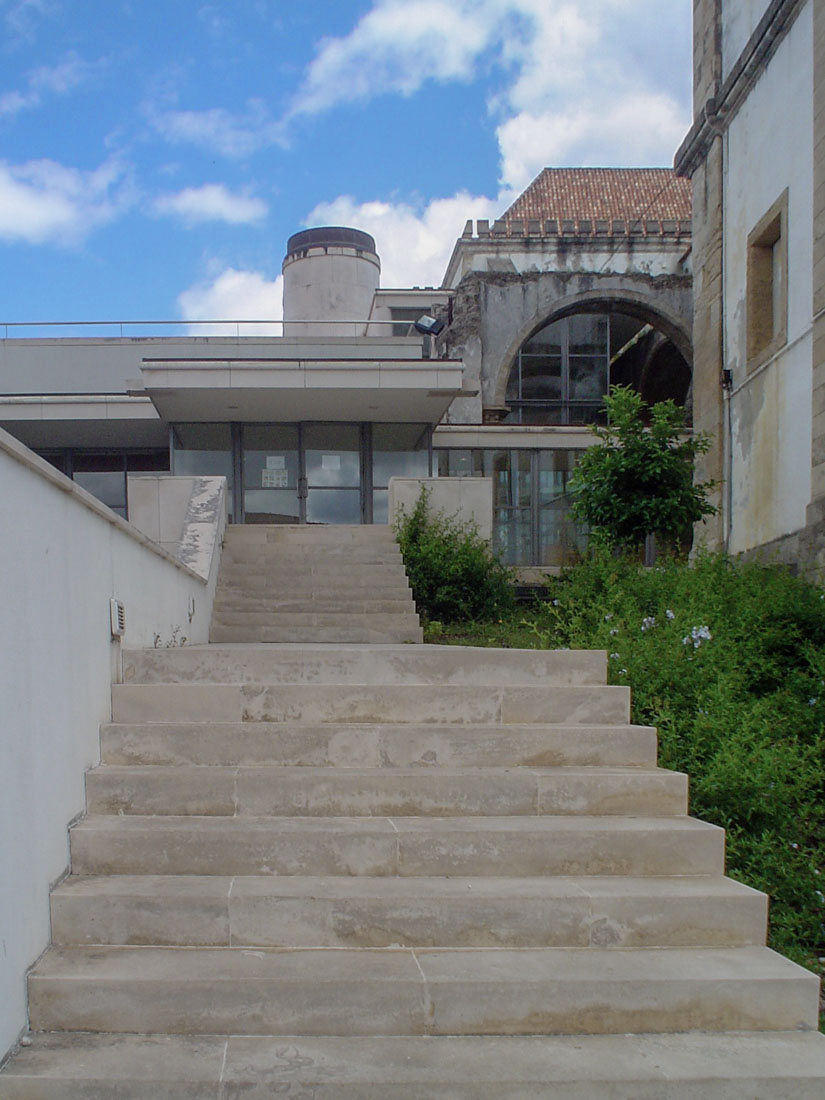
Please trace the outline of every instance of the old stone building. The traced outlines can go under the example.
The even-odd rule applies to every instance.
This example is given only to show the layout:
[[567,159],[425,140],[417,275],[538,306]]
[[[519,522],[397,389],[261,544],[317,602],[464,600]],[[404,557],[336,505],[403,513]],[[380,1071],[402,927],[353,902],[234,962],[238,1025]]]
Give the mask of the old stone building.
[[825,528],[825,174],[825,4],[818,0],[696,0],[694,7],[694,124],[677,154],[674,167],[693,183],[694,363],[694,424],[713,434],[713,449],[701,462],[699,477],[717,479],[719,514],[706,528],[709,544],[736,552],[761,552],[793,564],[822,565]]
[[444,346],[464,362],[464,384],[473,394],[453,401],[444,421],[434,434],[442,474],[481,473],[493,477],[497,544],[512,563],[543,568],[561,564],[581,542],[581,533],[570,523],[565,488],[577,456],[593,439],[583,427],[599,419],[608,385],[625,382],[638,388],[649,402],[671,396],[682,404],[691,398],[691,215],[689,186],[667,169],[546,169],[496,222],[468,223],[451,257],[442,287],[453,294]]

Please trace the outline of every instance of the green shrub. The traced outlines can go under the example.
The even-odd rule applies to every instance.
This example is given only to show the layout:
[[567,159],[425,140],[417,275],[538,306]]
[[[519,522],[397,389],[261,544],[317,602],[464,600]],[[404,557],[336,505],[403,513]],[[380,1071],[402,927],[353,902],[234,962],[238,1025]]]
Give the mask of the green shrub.
[[647,407],[640,395],[628,386],[613,386],[605,400],[608,426],[593,425],[591,430],[601,441],[588,448],[577,463],[568,487],[573,495],[572,515],[589,525],[592,538],[623,546],[639,546],[649,534],[655,534],[662,544],[676,546],[695,523],[716,511],[706,495],[714,483],[694,483],[693,472],[695,455],[707,452],[711,442],[706,433],[685,434],[685,413],[670,399]]
[[402,512],[396,525],[396,532],[418,612],[432,622],[448,623],[463,619],[482,620],[493,618],[515,606],[510,572],[492,552],[475,525],[461,522],[455,518],[431,513],[428,490],[424,489],[410,515]]
[[782,568],[734,561],[722,555],[699,555],[693,564],[668,559],[652,570],[631,559],[596,550],[590,559],[549,580],[547,596],[527,613],[516,611],[505,624],[492,624],[480,638],[465,628],[461,640],[469,644],[529,644],[544,648],[606,648],[610,682],[632,687],[632,721],[658,727],[660,764],[690,774],[690,813],[727,829],[727,873],[772,896],[769,943],[788,956],[821,972],[817,961],[825,951],[825,592]]

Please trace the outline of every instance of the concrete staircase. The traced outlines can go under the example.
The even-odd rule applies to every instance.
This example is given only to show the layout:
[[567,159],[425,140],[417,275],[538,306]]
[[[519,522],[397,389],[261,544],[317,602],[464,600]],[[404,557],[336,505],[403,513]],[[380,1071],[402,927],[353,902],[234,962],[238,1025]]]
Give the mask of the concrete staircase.
[[211,642],[342,642],[383,643],[422,642],[423,636],[393,530],[385,525],[364,526],[234,525],[226,529],[210,634]]
[[765,948],[766,898],[723,876],[723,832],[686,816],[686,777],[656,768],[656,732],[629,723],[628,689],[606,685],[604,653],[483,651],[430,645],[205,645],[125,654],[123,683],[113,687],[113,722],[102,728],[102,764],[87,775],[88,815],[70,830],[72,875],[52,892],[53,946],[32,970],[29,983],[31,1039],[0,1075],[1,1100],[156,1100],[285,1096],[318,1100],[474,1100],[539,1097],[555,1100],[820,1100],[825,1093],[825,1039],[816,1032],[818,979]]

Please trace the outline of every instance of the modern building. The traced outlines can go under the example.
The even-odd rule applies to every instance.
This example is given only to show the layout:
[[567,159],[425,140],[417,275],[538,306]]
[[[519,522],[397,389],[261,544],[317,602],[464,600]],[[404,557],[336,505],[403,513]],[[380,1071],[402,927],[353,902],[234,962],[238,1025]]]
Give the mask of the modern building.
[[284,262],[284,321],[270,336],[239,322],[233,334],[209,335],[162,326],[150,334],[118,325],[29,330],[9,323],[0,342],[0,425],[121,514],[129,513],[129,478],[148,473],[225,475],[228,481],[230,520],[236,523],[379,523],[387,520],[389,478],[476,474],[494,479],[494,541],[509,562],[524,568],[560,566],[581,545],[582,534],[569,519],[566,486],[577,456],[592,440],[587,425],[598,419],[610,383],[631,382],[649,399],[691,400],[690,184],[667,169],[545,169],[499,221],[466,224],[440,288],[388,289],[380,287],[380,261],[373,237],[356,229],[321,226],[291,236]]
[[694,216],[694,425],[711,433],[714,447],[700,460],[699,477],[717,480],[719,515],[705,527],[710,544],[733,552],[758,553],[795,565],[823,566],[825,551],[825,5],[819,0],[696,0],[694,7],[694,124],[674,160],[677,172],[692,179]]

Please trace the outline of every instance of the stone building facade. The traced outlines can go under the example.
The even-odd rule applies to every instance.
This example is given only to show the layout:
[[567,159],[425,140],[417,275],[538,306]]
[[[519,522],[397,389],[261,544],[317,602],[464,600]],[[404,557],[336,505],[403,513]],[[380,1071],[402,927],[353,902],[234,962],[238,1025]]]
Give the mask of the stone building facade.
[[763,553],[790,564],[819,567],[825,564],[825,161],[825,4],[820,0],[694,0],[694,123],[675,159],[675,170],[693,181],[694,360],[694,425],[711,433],[714,447],[700,462],[699,477],[716,479],[719,514],[705,529],[706,542],[736,553]]

